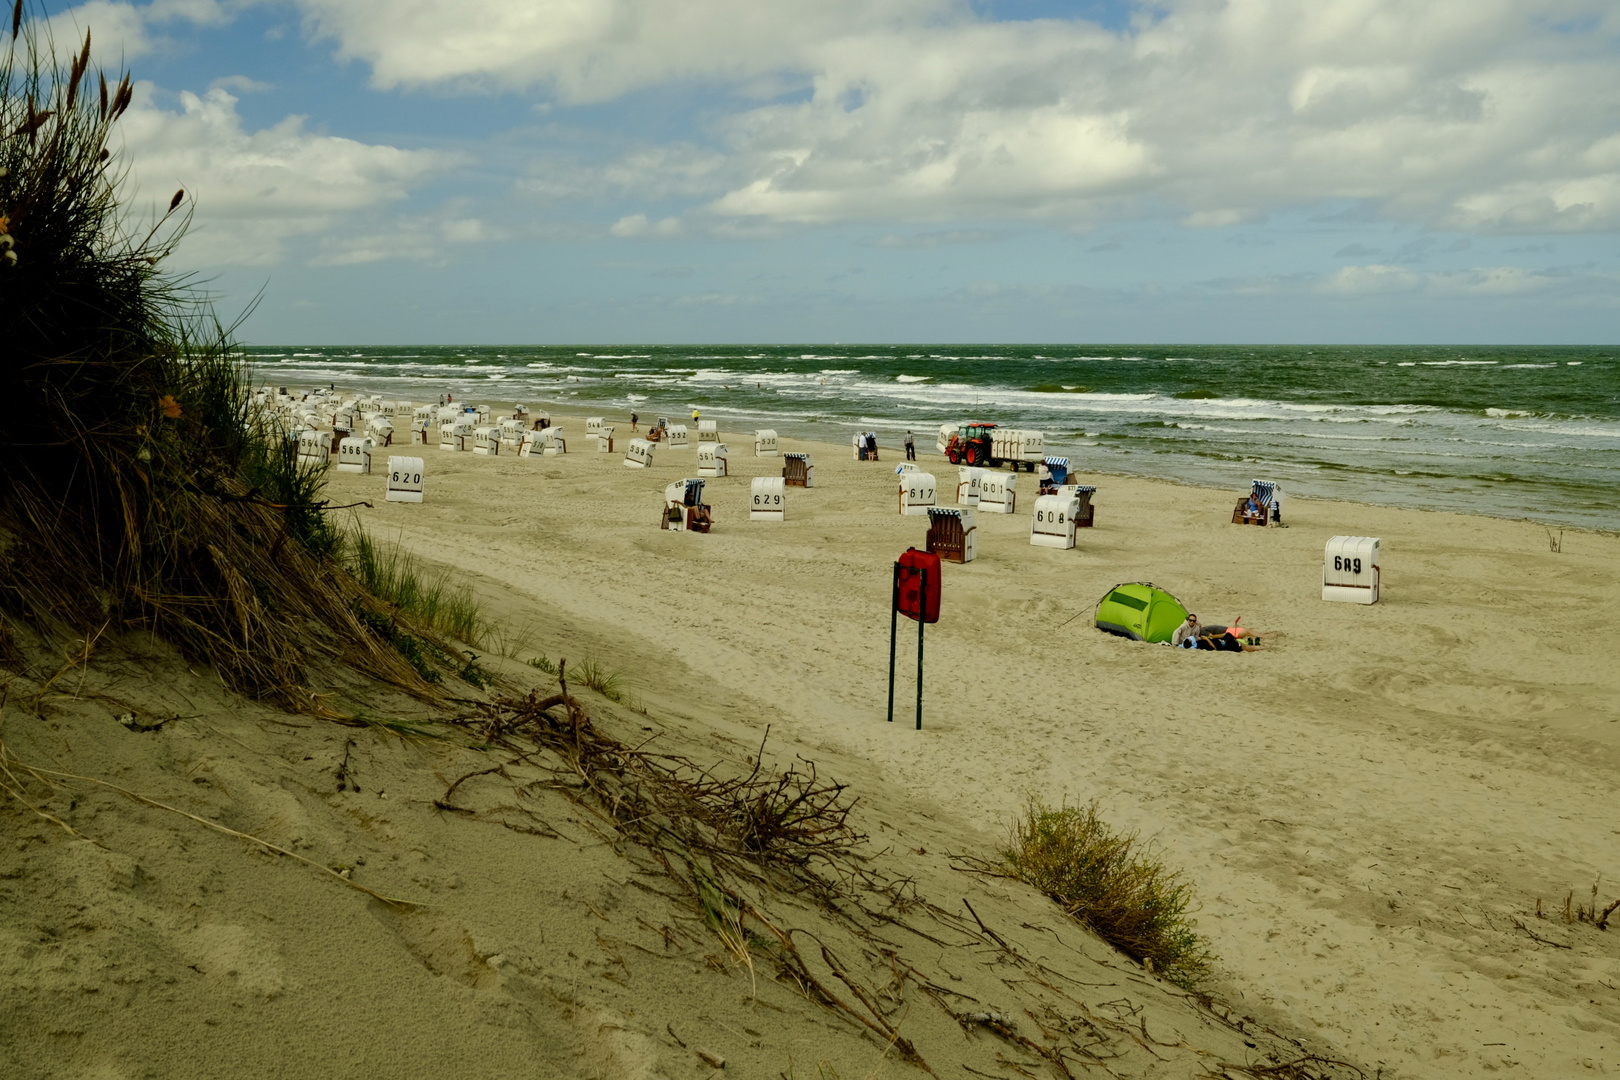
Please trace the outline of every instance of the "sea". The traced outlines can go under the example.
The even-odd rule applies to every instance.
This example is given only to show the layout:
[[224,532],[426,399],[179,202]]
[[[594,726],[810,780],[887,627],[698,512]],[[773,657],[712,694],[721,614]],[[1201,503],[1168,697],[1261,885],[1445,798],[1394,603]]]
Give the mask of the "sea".
[[244,346],[255,382],[299,388],[329,384],[421,403],[451,394],[454,400],[603,415],[625,425],[630,413],[687,422],[695,409],[727,430],[773,427],[783,435],[846,444],[857,429],[877,431],[882,446],[898,446],[905,431],[914,431],[920,451],[932,452],[939,425],[975,419],[1044,431],[1049,455],[1067,457],[1078,471],[1148,476],[1245,492],[1253,478],[1280,481],[1286,494],[1535,520],[1549,525],[1620,531],[1620,347],[964,345],[326,347]]

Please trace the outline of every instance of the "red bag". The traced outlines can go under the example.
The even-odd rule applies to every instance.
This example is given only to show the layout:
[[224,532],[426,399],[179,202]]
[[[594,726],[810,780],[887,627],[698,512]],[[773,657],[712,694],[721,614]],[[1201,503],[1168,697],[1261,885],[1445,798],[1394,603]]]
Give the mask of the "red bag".
[[[928,623],[937,623],[939,619],[942,579],[940,557],[936,554],[909,548],[898,560],[898,588],[895,602],[897,610],[906,617]],[[922,594],[926,586],[926,597]]]

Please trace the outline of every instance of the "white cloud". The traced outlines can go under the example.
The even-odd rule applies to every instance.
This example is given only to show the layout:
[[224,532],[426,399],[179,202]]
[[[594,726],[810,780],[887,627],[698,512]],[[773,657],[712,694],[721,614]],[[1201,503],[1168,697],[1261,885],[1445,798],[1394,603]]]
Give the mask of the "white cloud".
[[638,213],[620,218],[609,229],[610,235],[621,238],[667,238],[677,235],[681,232],[681,221],[675,217],[667,217],[655,222],[649,220],[646,215]]
[[221,26],[231,20],[236,3],[229,8],[215,0],[158,0],[142,6],[116,0],[91,0],[48,18],[47,27],[58,51],[77,50],[82,44],[87,27],[91,32],[94,56],[103,63],[124,63],[150,53],[163,39],[153,32],[155,26],[185,22],[205,26]]
[[1512,266],[1481,267],[1457,271],[1418,272],[1405,267],[1371,264],[1344,268],[1318,282],[1315,291],[1341,297],[1419,293],[1429,296],[1462,297],[1504,297],[1568,290],[1572,284],[1606,283],[1608,292],[1613,294],[1616,283],[1611,278],[1579,275],[1567,270],[1533,270]]
[[[754,94],[807,86],[808,101],[766,105],[719,120],[727,160],[672,179],[691,192],[726,182],[711,204],[716,215],[785,223],[890,218],[920,220],[1026,215],[1084,223],[1166,207],[1190,226],[1215,226],[1253,220],[1282,207],[1326,200],[1363,200],[1396,219],[1477,231],[1575,231],[1620,228],[1620,137],[1610,103],[1620,97],[1620,15],[1611,0],[1170,0],[1144,5],[1131,30],[1116,35],[1079,20],[984,23],[960,0],[681,0],[465,0],[455,5],[371,0],[298,0],[314,28],[338,41],[339,54],[368,62],[380,87],[456,84],[549,88],[565,102],[603,101],[639,88],[696,80]],[[644,155],[624,161],[618,182],[673,185]]]
[[570,102],[605,101],[631,90],[680,80],[765,81],[768,92],[777,89],[770,78],[785,69],[803,70],[808,52],[826,42],[886,28],[920,25],[960,7],[956,0],[708,0],[467,0],[452,4],[389,0],[298,0],[316,31],[337,40],[341,56],[370,63],[376,85],[387,88],[459,81],[508,88],[546,85]]
[[195,202],[193,226],[176,257],[187,265],[261,264],[278,261],[288,238],[324,232],[347,216],[401,199],[418,183],[450,162],[444,155],[364,143],[306,131],[303,117],[291,116],[271,127],[249,132],[236,111],[237,99],[222,89],[179,95],[179,112],[154,106],[154,90],[145,83],[137,85],[135,102],[118,126],[138,200],[165,204],[175,188],[184,188]]
[[492,230],[479,219],[459,218],[431,219],[398,220],[391,229],[350,236],[325,236],[320,241],[321,250],[311,261],[313,265],[346,266],[385,261],[406,261],[438,266],[450,263],[448,248],[456,245],[492,242],[496,237]]

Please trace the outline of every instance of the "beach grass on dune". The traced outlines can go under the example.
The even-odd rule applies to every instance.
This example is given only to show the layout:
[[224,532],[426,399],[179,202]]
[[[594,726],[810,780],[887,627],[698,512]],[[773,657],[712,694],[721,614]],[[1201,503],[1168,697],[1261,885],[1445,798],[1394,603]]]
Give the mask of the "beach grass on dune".
[[481,645],[488,626],[482,608],[469,586],[455,582],[447,570],[432,571],[423,566],[420,560],[396,544],[378,542],[362,529],[356,529],[349,534],[345,548],[345,560],[350,571],[366,591],[437,633],[476,646]]
[[1008,845],[1000,852],[1004,870],[1040,890],[1118,949],[1151,967],[1172,982],[1190,989],[1207,976],[1214,958],[1187,913],[1192,903],[1191,886],[1166,867],[1135,834],[1118,834],[1099,815],[1097,806],[1052,808],[1033,799],[1011,828]]

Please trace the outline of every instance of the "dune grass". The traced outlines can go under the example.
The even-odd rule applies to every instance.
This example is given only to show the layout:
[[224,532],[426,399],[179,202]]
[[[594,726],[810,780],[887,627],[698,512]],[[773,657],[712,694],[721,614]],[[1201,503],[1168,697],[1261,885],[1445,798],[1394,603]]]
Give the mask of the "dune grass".
[[344,547],[344,560],[351,573],[367,592],[436,633],[476,646],[481,646],[488,624],[481,605],[469,586],[457,583],[447,570],[430,571],[414,556],[396,544],[378,542],[360,527],[350,532]]
[[0,610],[45,634],[93,641],[109,628],[154,633],[214,670],[232,689],[319,715],[328,710],[307,683],[330,665],[344,665],[431,698],[433,691],[361,614],[377,605],[333,562],[341,537],[330,518],[317,473],[299,468],[285,436],[262,419],[230,325],[222,325],[193,281],[165,267],[185,232],[193,206],[182,189],[146,216],[129,210],[118,126],[133,98],[134,80],[126,71],[109,76],[92,63],[91,41],[57,42],[40,3],[16,0],[0,36],[0,309],[5,335],[0,371],[8,402],[5,438],[0,440]]
[[999,853],[1004,870],[1043,892],[1117,948],[1184,988],[1191,989],[1207,976],[1214,957],[1187,913],[1193,902],[1191,886],[1166,867],[1135,834],[1118,834],[1099,816],[1097,806],[1052,808],[1033,799],[1011,829],[1008,845]]

